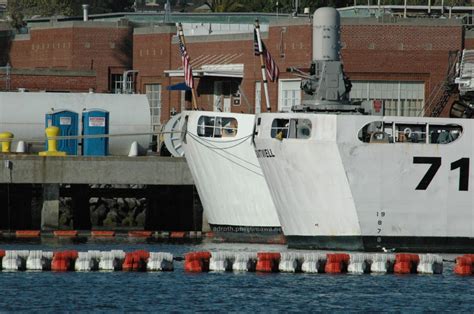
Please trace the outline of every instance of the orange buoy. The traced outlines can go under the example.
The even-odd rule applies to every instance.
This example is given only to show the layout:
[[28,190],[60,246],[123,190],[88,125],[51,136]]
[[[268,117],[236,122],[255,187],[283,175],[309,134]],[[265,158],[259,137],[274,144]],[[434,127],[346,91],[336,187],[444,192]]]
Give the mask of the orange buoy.
[[278,252],[260,252],[258,253],[257,254],[257,258],[256,271],[263,272],[278,272],[279,270],[279,264],[281,257],[280,253]]
[[114,237],[115,235],[115,231],[108,231],[96,230],[92,230],[91,232],[91,236],[94,237]]
[[125,271],[129,271],[133,270],[134,262],[134,260],[135,256],[133,252],[130,252],[126,253],[124,261],[122,265],[122,270]]
[[350,257],[350,255],[345,253],[330,253],[326,255],[327,260],[326,258],[325,272],[328,273],[342,273],[347,272],[347,268],[349,263]]
[[142,250],[137,250],[137,251],[126,253],[122,268],[123,271],[145,271],[146,269],[146,263],[150,255],[148,251]]
[[401,274],[405,274],[416,273],[417,271],[417,266],[419,262],[419,257],[417,254],[413,254],[399,253],[401,254],[396,254],[395,258],[394,273]]
[[474,264],[474,254],[464,254],[463,257],[464,257],[468,258],[472,261],[470,262]]
[[184,265],[185,271],[190,272],[205,272],[209,271],[209,262],[210,264],[211,253],[207,251],[203,251],[199,252],[195,252],[187,253],[185,256],[185,261]]
[[141,259],[146,260],[150,257],[150,253],[148,251],[142,250],[136,250],[134,253]]
[[56,258],[55,260],[54,258],[51,264],[51,270],[54,271],[68,271],[72,269],[71,264],[69,259],[60,258]]
[[181,232],[175,231],[170,233],[170,238],[185,238],[186,232]]
[[152,231],[129,231],[128,234],[129,237],[144,238],[148,238],[152,236]]
[[204,272],[205,270],[204,266],[203,268],[203,263],[202,261],[198,259],[193,259],[195,260],[191,260],[185,261],[185,271],[190,272]]
[[36,238],[40,237],[40,230],[17,230],[16,233],[16,238]]
[[65,251],[64,254],[65,257],[72,260],[76,260],[78,257],[78,251],[74,250],[68,250],[70,251]]
[[470,256],[466,254],[466,255],[459,257],[456,258],[456,264],[454,268],[454,273],[458,274],[459,275],[472,275],[473,273],[473,269],[472,264],[473,266],[473,260]]
[[57,230],[53,232],[53,233],[55,237],[77,237],[78,233],[78,231],[76,230]]
[[78,252],[74,250],[69,251],[55,252],[53,256],[53,259],[51,263],[51,270],[54,271],[66,271],[73,270],[74,268],[74,263],[78,256]]

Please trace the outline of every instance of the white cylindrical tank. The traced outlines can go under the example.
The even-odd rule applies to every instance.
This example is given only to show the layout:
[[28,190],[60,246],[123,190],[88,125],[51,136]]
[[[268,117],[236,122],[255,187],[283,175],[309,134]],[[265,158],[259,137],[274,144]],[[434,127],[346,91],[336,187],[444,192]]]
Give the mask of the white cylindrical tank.
[[[8,131],[13,133],[15,142],[21,140],[29,144],[35,142],[30,152],[36,152],[45,150],[44,143],[38,142],[45,139],[45,114],[54,108],[70,110],[79,113],[79,120],[84,109],[99,108],[109,112],[109,134],[151,133],[151,118],[149,106],[146,95],[128,94],[70,93],[27,92],[23,93],[11,92],[0,92],[0,132]],[[145,154],[151,140],[151,134],[145,135],[134,135],[109,138],[109,154],[114,155],[128,155],[132,143],[136,141],[138,145],[139,154]],[[83,130],[81,123],[79,133]]]
[[334,8],[328,7],[324,7],[316,10],[313,17],[313,60],[334,61],[339,61],[340,57],[339,55],[340,47],[339,49],[340,41],[340,17],[339,12]]

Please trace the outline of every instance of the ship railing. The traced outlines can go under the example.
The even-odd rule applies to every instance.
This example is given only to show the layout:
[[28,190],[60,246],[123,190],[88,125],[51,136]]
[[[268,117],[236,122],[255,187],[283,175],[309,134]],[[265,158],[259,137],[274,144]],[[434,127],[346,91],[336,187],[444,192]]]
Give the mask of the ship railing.
[[159,131],[157,132],[150,132],[128,133],[106,134],[82,135],[55,136],[47,137],[49,136],[34,138],[21,138],[16,137],[12,138],[2,138],[1,142],[16,142],[23,141],[29,143],[43,143],[47,140],[65,140],[78,139],[76,140],[85,139],[110,138],[123,137],[127,137],[153,135],[175,134],[182,133],[178,131],[168,132]]

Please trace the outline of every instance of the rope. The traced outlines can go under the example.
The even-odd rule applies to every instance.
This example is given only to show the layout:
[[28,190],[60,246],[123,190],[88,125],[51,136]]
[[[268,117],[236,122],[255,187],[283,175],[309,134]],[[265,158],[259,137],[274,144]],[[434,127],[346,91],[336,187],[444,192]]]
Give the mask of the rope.
[[106,134],[87,135],[67,136],[62,136],[48,137],[46,136],[42,138],[25,139],[21,138],[16,138],[0,139],[0,142],[4,142],[23,141],[30,143],[36,143],[34,142],[42,143],[46,140],[54,139],[58,140],[77,139],[100,138],[125,137],[132,136],[158,135],[180,133],[182,131],[178,131],[168,132],[160,131],[158,132],[154,132],[132,133]]
[[[262,174],[243,165],[236,162],[230,158],[222,154],[221,152],[226,152],[224,151],[212,151],[223,158],[236,165],[242,168],[259,176],[263,177],[263,175]],[[245,162],[249,162],[233,155],[231,155]],[[250,163],[250,165],[256,166],[254,164]]]
[[232,143],[237,142],[237,143],[229,146],[224,147],[212,146],[213,148],[221,150],[224,150],[236,147],[244,143],[247,139],[251,137],[253,135],[251,135],[241,138],[238,139],[238,142],[237,141],[237,140],[231,141],[227,141],[225,142],[213,140],[208,140],[207,138],[203,138],[198,136],[195,134],[188,132],[188,133],[191,137],[195,139],[203,142],[207,142],[211,145],[214,143],[228,143],[226,142]]
[[[196,137],[198,137],[204,141],[212,143],[223,143],[224,141],[216,139],[215,141],[212,137],[204,137],[197,134],[193,133],[189,131],[186,131],[187,134],[191,134]],[[253,135],[251,134],[240,138],[226,140],[225,143],[230,143],[239,141],[243,139],[247,139]]]
[[[244,142],[253,135],[245,136],[242,141],[234,145],[227,147],[220,147],[216,146],[211,143],[207,145],[203,142],[207,141],[193,134],[188,132],[189,135],[199,144],[211,150],[215,153],[240,167],[241,167],[253,173],[263,177],[262,173],[259,173],[254,170],[250,169],[243,165],[236,162],[228,157],[230,156],[238,160],[256,168],[260,170],[260,166],[253,163],[234,154],[228,151],[228,149],[233,148],[244,143]],[[226,154],[229,156],[223,156]]]
[[[234,148],[244,143],[253,136],[251,134],[240,138],[227,140],[225,143],[232,143],[232,145],[224,147],[215,145],[215,143],[223,144],[223,141],[206,138],[201,137],[188,131],[187,133],[199,144],[211,150],[223,158],[238,166],[259,176],[263,176],[262,174],[239,163],[231,159],[232,157],[255,168],[260,169],[260,166],[242,158],[228,151],[229,149]],[[108,138],[134,136],[154,135],[175,134],[181,134],[181,131],[161,131],[157,132],[128,133],[112,134],[83,135],[73,136],[64,136],[46,137],[35,139],[28,139],[16,138],[0,139],[0,143],[3,142],[24,141],[30,143],[44,143],[45,140],[55,139],[55,140],[78,139]],[[226,153],[229,156],[225,156]]]

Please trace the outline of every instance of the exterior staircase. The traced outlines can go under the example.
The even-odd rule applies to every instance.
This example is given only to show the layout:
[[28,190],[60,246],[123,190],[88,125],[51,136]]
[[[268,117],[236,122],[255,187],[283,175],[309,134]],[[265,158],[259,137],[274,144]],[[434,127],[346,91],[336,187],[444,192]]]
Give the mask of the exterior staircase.
[[[462,67],[462,61],[465,55],[465,49],[462,54],[461,62],[458,63],[461,53],[458,51],[453,51],[449,53],[447,74],[445,79],[437,84],[432,90],[425,104],[424,109],[425,114],[434,117],[439,117],[446,107],[448,103],[450,103],[454,95],[459,93],[458,87],[455,82],[458,73]],[[466,54],[466,60],[473,60],[469,67],[473,72],[474,68],[474,50],[469,50],[469,59]],[[468,70],[467,65],[464,69]]]
[[455,78],[455,82],[459,87],[459,91],[461,96],[474,92],[474,50],[463,50],[461,59],[459,63],[459,76]]

